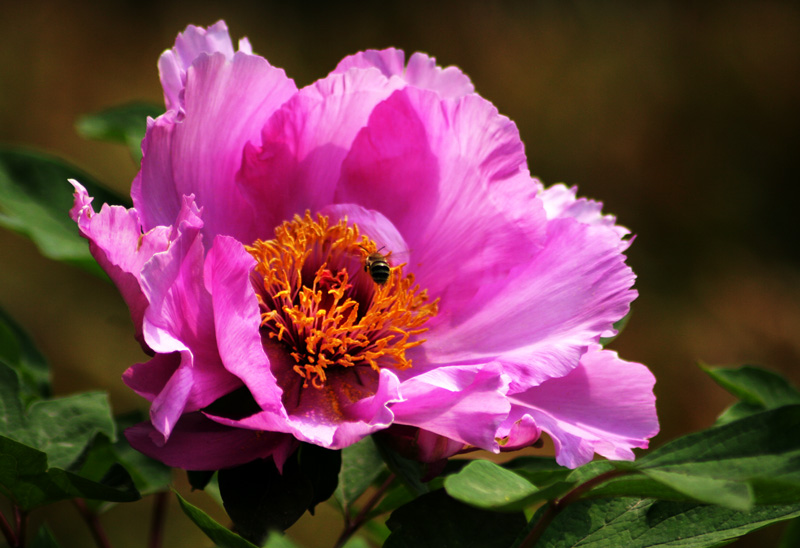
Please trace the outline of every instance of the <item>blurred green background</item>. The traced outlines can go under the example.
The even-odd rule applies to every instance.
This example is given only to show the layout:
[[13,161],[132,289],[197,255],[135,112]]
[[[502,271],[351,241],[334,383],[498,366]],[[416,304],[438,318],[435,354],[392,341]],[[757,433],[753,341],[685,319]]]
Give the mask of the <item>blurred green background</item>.
[[[580,194],[598,199],[638,236],[629,253],[640,295],[625,334],[612,345],[624,358],[648,364],[655,374],[662,433],[652,443],[657,446],[684,433],[709,426],[731,400],[696,368],[697,360],[716,365],[752,363],[770,366],[800,384],[800,248],[797,225],[800,142],[800,8],[788,2],[750,1],[720,3],[618,2],[389,2],[373,5],[270,2],[140,1],[77,2],[36,0],[0,4],[0,143],[35,147],[67,158],[120,192],[127,193],[136,170],[124,147],[84,141],[73,130],[77,116],[131,100],[162,101],[155,61],[187,24],[208,25],[224,17],[234,39],[247,35],[256,51],[304,86],[327,74],[343,56],[364,49],[392,46],[433,54],[441,65],[458,64],[471,78],[479,92],[519,125],[532,173],[547,183],[578,184]],[[143,401],[125,388],[119,377],[130,364],[146,359],[133,339],[128,312],[115,289],[78,270],[41,258],[30,241],[0,230],[0,303],[29,331],[52,362],[57,394],[100,388],[109,390],[116,411],[144,408]],[[144,546],[150,502],[114,509],[103,518],[117,547]],[[93,545],[72,507],[64,504],[46,516],[69,547]],[[208,546],[212,545],[172,506],[165,546]],[[340,524],[324,518],[304,521],[293,530],[308,546],[330,546]],[[739,547],[772,545],[775,533],[767,531],[734,544]],[[195,496],[194,501],[224,520],[215,505]]]

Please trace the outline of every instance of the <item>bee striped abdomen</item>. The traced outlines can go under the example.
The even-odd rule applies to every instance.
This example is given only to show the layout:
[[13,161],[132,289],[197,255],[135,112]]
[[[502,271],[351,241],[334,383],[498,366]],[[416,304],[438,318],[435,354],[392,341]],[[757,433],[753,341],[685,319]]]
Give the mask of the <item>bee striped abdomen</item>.
[[390,267],[385,257],[381,254],[376,252],[369,255],[366,260],[364,270],[369,273],[375,283],[381,285],[385,284],[389,278],[391,272]]

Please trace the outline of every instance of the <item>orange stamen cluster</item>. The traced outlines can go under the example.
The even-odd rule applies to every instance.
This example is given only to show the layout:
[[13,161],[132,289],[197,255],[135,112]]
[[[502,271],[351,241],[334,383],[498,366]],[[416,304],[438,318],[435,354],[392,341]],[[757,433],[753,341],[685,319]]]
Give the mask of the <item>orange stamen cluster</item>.
[[[262,311],[262,327],[270,337],[285,345],[295,362],[294,371],[304,378],[304,388],[310,383],[318,389],[324,386],[332,367],[367,366],[378,372],[383,365],[403,370],[412,366],[406,354],[407,350],[423,343],[417,336],[428,330],[422,325],[437,313],[439,300],[428,302],[427,293],[414,284],[413,275],[402,276],[402,265],[393,267],[388,281],[382,285],[374,284],[363,269],[364,257],[377,251],[375,242],[360,234],[357,226],[347,224],[346,219],[330,226],[328,217],[320,215],[314,220],[307,211],[304,217],[296,216],[275,229],[276,238],[268,241],[258,240],[245,249],[258,261],[253,275],[260,286],[257,292]],[[357,280],[354,276],[365,276],[367,281]]]

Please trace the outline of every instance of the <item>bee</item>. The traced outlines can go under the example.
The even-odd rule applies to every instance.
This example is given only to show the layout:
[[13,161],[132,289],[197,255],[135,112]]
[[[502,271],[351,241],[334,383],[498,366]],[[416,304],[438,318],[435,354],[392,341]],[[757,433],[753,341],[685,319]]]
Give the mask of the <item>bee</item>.
[[391,272],[389,263],[387,261],[387,257],[380,253],[380,248],[378,251],[370,254],[367,257],[364,264],[364,271],[369,273],[373,281],[377,284],[382,285],[386,283],[389,277]]

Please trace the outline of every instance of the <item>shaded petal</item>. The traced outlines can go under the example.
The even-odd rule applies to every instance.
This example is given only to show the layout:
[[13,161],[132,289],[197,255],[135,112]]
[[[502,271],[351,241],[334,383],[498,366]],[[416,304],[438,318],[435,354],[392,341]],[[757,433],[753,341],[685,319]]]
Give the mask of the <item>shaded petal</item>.
[[126,370],[122,377],[124,382],[138,394],[152,402],[162,391],[181,363],[181,356],[179,352],[167,354],[156,354],[150,361],[135,364]]
[[251,143],[246,147],[239,180],[242,190],[251,202],[258,205],[257,233],[262,237],[271,238],[275,226],[306,210],[317,211],[332,201],[334,186],[339,176],[340,166],[356,134],[365,124],[374,106],[402,84],[398,79],[388,80],[375,69],[365,70],[354,69],[340,74],[333,74],[301,90],[268,120],[261,136],[261,147]]
[[338,64],[333,73],[344,72],[354,67],[363,69],[373,67],[377,68],[387,77],[396,76],[400,77],[407,83],[412,86],[435,91],[443,97],[458,97],[469,94],[474,93],[474,87],[467,76],[459,68],[452,66],[442,68],[437,66],[434,58],[418,52],[414,53],[410,58],[407,67],[405,63],[405,55],[403,51],[393,48],[382,50],[369,50],[346,57]]
[[272,456],[280,469],[286,459],[297,447],[297,442],[290,435],[267,432],[230,428],[211,421],[198,412],[183,415],[175,427],[169,441],[160,444],[153,440],[159,439],[159,434],[150,423],[140,423],[126,430],[125,435],[132,447],[150,457],[161,461],[169,466],[192,470],[215,470],[241,465],[258,458],[266,458]]
[[633,460],[632,448],[647,448],[650,438],[659,432],[653,389],[655,378],[644,365],[619,359],[615,352],[594,347],[581,358],[580,366],[564,377],[549,380],[524,392],[509,396],[513,407],[505,427],[524,417],[529,417],[539,427],[551,436],[556,448],[556,459],[559,464],[573,468],[590,461],[595,453],[610,459]]
[[376,243],[378,249],[384,248],[383,254],[392,251],[387,261],[394,266],[406,261],[409,255],[409,250],[402,235],[392,223],[381,212],[366,209],[356,204],[335,204],[321,208],[320,213],[329,217],[331,224],[345,219],[350,223],[358,226],[360,234],[367,236]]
[[421,374],[404,381],[400,388],[403,401],[392,405],[396,423],[415,426],[461,443],[497,452],[499,448],[496,438],[497,429],[506,418],[511,408],[506,396],[508,380],[497,363],[480,366],[459,366],[441,367]]
[[282,414],[281,391],[270,369],[270,363],[263,349],[260,332],[261,316],[257,298],[249,278],[256,260],[244,248],[241,243],[230,237],[218,236],[205,261],[205,288],[211,295],[215,324],[215,331],[220,359],[227,370],[243,380],[261,408],[266,411]]
[[619,237],[610,228],[582,224],[571,218],[551,220],[545,244],[508,282],[504,290],[492,296],[486,290],[476,298],[476,303],[483,297],[485,305],[460,324],[430,337],[426,345],[428,359],[437,363],[484,358],[496,358],[502,363],[507,374],[513,379],[512,390],[517,392],[551,378],[564,376],[576,366],[580,357],[599,337],[628,312],[630,303],[638,294],[631,289],[635,276],[618,249]]
[[[389,426],[394,416],[390,408],[392,404],[402,399],[399,392],[399,380],[390,370],[384,368],[380,373],[373,393],[362,398],[354,398],[352,393],[358,390],[354,382],[338,384],[334,378],[329,377],[325,387],[318,389],[310,386],[302,390],[299,402],[291,405],[284,420],[280,420],[273,413],[261,412],[239,420],[219,416],[207,415],[210,419],[225,425],[240,428],[277,431],[290,433],[299,440],[333,449],[338,449],[351,445],[364,437]],[[273,365],[281,359],[278,353],[269,352]],[[284,369],[287,375],[299,376],[290,369]],[[295,391],[287,390],[290,399],[294,398]],[[291,358],[285,357],[286,364],[292,363]]]
[[208,235],[227,234],[247,243],[254,240],[255,208],[241,193],[234,181],[240,166],[245,143],[259,141],[261,128],[270,115],[296,92],[296,87],[283,71],[270,66],[263,58],[239,52],[230,60],[220,53],[200,54],[187,70],[183,101],[186,116],[178,122],[168,113],[150,124],[143,145],[142,167],[133,184],[132,196],[145,228],[174,224],[181,196],[194,194],[198,205],[203,208],[204,232]]
[[127,210],[123,207],[103,205],[100,213],[95,213],[91,205],[92,199],[83,186],[71,179],[75,192],[74,205],[70,212],[72,218],[78,225],[81,234],[89,240],[89,247],[93,257],[114,282],[129,308],[134,327],[137,341],[144,345],[142,333],[142,322],[145,310],[148,304],[140,285],[140,277],[143,265],[155,254],[164,251],[169,246],[170,230],[165,227],[159,227],[142,234],[138,212],[134,209]]
[[154,255],[142,270],[142,288],[149,305],[144,315],[143,328],[145,343],[156,352],[164,354],[180,352],[182,362],[153,403],[150,413],[154,424],[167,438],[180,413],[201,408],[240,385],[241,381],[223,368],[217,347],[211,298],[204,286],[203,277],[204,249],[200,232],[202,224],[192,213],[193,204],[187,199],[180,217],[185,217],[175,229],[176,235],[167,251]]

